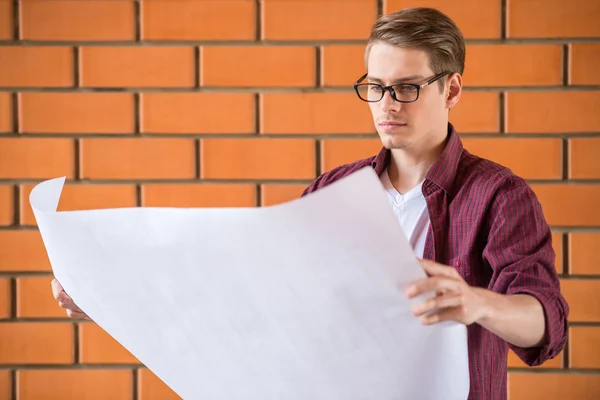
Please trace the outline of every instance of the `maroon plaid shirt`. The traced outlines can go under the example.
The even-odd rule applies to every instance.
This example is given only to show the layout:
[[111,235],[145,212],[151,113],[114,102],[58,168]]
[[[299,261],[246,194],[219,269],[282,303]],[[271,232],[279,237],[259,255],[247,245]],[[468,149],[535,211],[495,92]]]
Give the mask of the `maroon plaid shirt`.
[[[561,352],[567,342],[567,319],[569,308],[560,291],[559,280],[554,266],[555,254],[552,247],[550,231],[537,198],[523,179],[512,174],[507,168],[473,155],[463,148],[461,141],[453,126],[449,123],[449,136],[444,150],[427,174],[422,189],[428,206],[431,222],[425,245],[424,258],[455,267],[468,284],[485,288],[501,294],[530,294],[540,301],[545,312],[548,342],[544,347],[520,348],[512,345],[477,324],[468,325],[469,366],[471,383],[469,399],[502,400],[507,399],[507,355],[509,347],[529,366],[539,365]],[[389,163],[391,154],[384,148],[375,156],[338,167],[321,175],[303,192],[304,196],[362,168],[371,166],[380,175]]]

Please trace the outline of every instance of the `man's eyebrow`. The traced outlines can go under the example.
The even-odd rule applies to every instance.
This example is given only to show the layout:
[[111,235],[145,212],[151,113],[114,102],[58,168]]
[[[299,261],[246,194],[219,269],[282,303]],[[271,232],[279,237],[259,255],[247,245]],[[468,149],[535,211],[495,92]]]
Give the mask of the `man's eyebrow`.
[[[423,79],[425,78],[421,75],[413,75],[405,77],[396,79],[392,82],[393,84],[402,83],[415,80]],[[369,76],[365,78],[370,81],[375,82],[381,83],[384,82],[380,79],[375,77]]]

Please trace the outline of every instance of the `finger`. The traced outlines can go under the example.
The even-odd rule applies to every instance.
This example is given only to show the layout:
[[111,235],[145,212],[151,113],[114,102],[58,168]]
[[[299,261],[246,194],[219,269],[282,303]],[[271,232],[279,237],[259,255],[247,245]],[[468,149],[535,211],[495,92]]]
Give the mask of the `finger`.
[[408,287],[406,291],[406,295],[408,298],[412,298],[427,292],[435,292],[442,291],[445,293],[460,293],[461,283],[459,281],[445,277],[431,277],[419,281]]
[[75,319],[85,319],[89,320],[90,318],[84,313],[80,311],[75,311],[68,309],[67,308],[67,312],[66,312],[69,317]]
[[58,300],[58,297],[63,290],[63,288],[56,278],[53,278],[51,282],[52,291],[54,298]]
[[454,321],[461,322],[462,313],[459,307],[451,307],[443,310],[437,313],[432,314],[424,315],[420,317],[422,324],[427,325],[431,325],[442,322],[449,321]]
[[65,301],[59,301],[59,306],[68,310],[74,311],[77,312],[82,312],[82,310],[72,301],[67,300]]
[[67,295],[62,286],[55,278],[51,282],[53,295],[56,300],[60,302],[72,302],[71,298]]
[[460,306],[463,300],[461,295],[444,295],[431,298],[424,302],[418,304],[412,307],[413,315],[417,316],[421,316],[425,314],[444,309],[444,308]]
[[453,279],[460,279],[460,275],[458,273],[455,268],[434,262],[434,261],[426,259],[420,259],[419,261],[422,267],[425,271],[427,273],[431,276],[444,276]]

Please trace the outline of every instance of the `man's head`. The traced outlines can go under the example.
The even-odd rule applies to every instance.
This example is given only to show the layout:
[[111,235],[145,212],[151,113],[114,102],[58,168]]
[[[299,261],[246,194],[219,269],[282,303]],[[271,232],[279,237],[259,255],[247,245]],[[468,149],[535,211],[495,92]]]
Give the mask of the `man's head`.
[[[465,50],[464,39],[458,27],[444,14],[434,9],[426,8],[410,8],[380,17],[373,27],[366,49],[365,58],[367,73],[356,90],[362,98],[368,100],[377,130],[386,148],[405,148],[413,144],[426,141],[436,141],[440,139],[439,135],[445,135],[448,118],[448,111],[458,102],[462,86],[462,74],[464,70]],[[393,85],[393,90],[397,99],[405,102],[395,101],[390,92],[375,86],[362,86],[367,83],[373,83],[385,86]],[[419,88],[407,84],[419,85]]]

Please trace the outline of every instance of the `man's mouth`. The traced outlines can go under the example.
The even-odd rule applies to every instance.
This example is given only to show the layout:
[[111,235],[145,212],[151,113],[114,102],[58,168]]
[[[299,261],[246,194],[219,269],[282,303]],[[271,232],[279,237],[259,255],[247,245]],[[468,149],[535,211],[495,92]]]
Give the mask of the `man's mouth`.
[[386,128],[400,127],[408,125],[404,122],[396,121],[383,121],[379,123],[379,126]]

